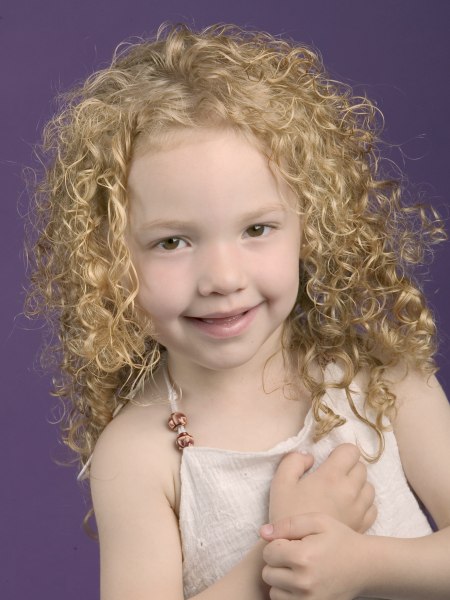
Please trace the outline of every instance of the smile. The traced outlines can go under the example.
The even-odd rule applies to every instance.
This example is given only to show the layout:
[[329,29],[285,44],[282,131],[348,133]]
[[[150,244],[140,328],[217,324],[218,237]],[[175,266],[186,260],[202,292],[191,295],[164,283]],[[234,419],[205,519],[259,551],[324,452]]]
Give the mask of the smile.
[[242,316],[246,314],[247,311],[242,312],[244,313],[240,313],[235,315],[224,317],[204,318],[200,318],[201,321],[212,324],[215,323],[231,323],[238,319]]
[[226,314],[222,313],[214,313],[199,317],[185,317],[190,323],[199,330],[207,335],[215,338],[222,339],[233,337],[243,334],[250,325],[260,305],[237,312],[230,313]]

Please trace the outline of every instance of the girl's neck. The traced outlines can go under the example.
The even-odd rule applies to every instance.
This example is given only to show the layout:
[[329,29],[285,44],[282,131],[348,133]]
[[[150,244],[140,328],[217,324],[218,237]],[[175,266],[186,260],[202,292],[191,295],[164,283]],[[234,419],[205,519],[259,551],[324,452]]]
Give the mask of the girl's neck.
[[173,382],[182,389],[182,395],[178,403],[179,410],[188,416],[187,430],[194,436],[194,444],[198,447],[210,447],[247,452],[257,452],[270,449],[283,440],[296,435],[303,425],[306,414],[310,407],[310,395],[301,385],[297,377],[291,376],[293,370],[288,366],[289,361],[280,350],[262,364],[248,363],[237,368],[220,371],[191,367],[186,363],[178,363],[173,356],[169,357],[168,366],[169,375]]
[[234,368],[219,370],[205,368],[195,363],[189,361],[179,360],[173,355],[168,355],[167,366],[169,375],[176,387],[182,390],[182,396],[185,401],[193,401],[200,398],[207,399],[209,403],[214,403],[218,408],[222,405],[230,406],[236,403],[251,403],[257,398],[291,397],[292,372],[281,349],[264,360],[256,359]]

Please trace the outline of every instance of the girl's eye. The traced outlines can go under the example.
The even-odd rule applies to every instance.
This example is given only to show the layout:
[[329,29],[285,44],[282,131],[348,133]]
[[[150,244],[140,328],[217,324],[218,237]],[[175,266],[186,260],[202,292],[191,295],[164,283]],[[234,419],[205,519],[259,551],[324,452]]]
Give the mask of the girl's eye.
[[179,238],[174,237],[170,237],[161,241],[157,244],[157,247],[162,249],[168,251],[179,249],[181,248],[179,247],[184,247],[183,244],[186,245],[185,241]]
[[246,231],[249,237],[260,237],[266,234],[270,228],[268,225],[260,224],[255,224],[248,228]]

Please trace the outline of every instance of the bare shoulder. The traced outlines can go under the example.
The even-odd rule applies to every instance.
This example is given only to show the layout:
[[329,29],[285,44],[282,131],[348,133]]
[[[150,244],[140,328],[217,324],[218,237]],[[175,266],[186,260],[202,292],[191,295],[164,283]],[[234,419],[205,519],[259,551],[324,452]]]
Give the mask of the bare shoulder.
[[[413,406],[418,410],[424,410],[443,409],[447,413],[448,405],[447,398],[436,376],[423,373],[421,370],[407,366],[404,362],[392,367],[387,368],[384,375],[384,379],[396,397],[397,417],[394,422],[395,425],[400,422],[397,416],[401,415],[400,420],[407,411],[410,415]],[[365,368],[359,371],[355,377],[355,381],[359,388],[365,392],[368,387],[370,376],[369,370]]]
[[177,600],[182,598],[181,547],[178,528],[177,507],[177,481],[180,457],[173,443],[173,434],[166,426],[169,408],[165,405],[158,404],[147,406],[129,405],[123,409],[103,431],[95,447],[91,467],[90,482],[95,515],[99,532],[101,568],[101,597],[110,600],[128,597],[138,600],[150,597],[157,599]]
[[448,466],[450,462],[450,406],[445,393],[436,377],[425,374],[418,369],[399,365],[386,373],[386,379],[397,398],[397,411],[393,425],[403,467],[410,484],[429,510],[440,528],[450,525],[450,479],[448,475]]
[[179,472],[179,455],[174,446],[174,434],[167,428],[167,420],[170,414],[170,405],[160,403],[149,405],[129,404],[109,423],[98,439],[92,458],[91,471],[91,483],[98,478],[109,478],[119,476],[124,477],[126,473],[133,477],[138,476],[143,485],[155,485],[157,481],[161,485],[174,508],[176,503],[173,474]]
[[397,417],[394,422],[394,427],[402,427],[402,425],[410,417],[414,419],[421,413],[446,415],[449,410],[449,404],[445,393],[436,376],[425,373],[419,369],[404,364],[400,364],[387,370],[385,374],[385,379],[396,396],[397,412]]

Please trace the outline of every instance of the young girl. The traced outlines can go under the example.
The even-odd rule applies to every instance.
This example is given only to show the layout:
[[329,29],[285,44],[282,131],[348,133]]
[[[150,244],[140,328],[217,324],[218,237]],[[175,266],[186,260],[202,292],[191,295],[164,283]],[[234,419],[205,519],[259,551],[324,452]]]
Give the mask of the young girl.
[[[63,437],[83,462],[81,478],[89,474],[100,540],[102,599],[275,599],[296,598],[348,600],[359,596],[400,599],[441,599],[450,597],[450,477],[450,409],[434,375],[434,322],[413,274],[430,245],[443,237],[440,220],[402,201],[399,184],[380,173],[376,144],[375,109],[366,98],[354,98],[348,88],[329,79],[314,52],[290,42],[228,26],[214,26],[199,33],[179,26],[161,28],[156,39],[124,49],[108,68],[95,74],[70,97],[46,130],[44,146],[50,155],[37,198],[38,230],[29,310],[47,315],[56,328],[62,377],[57,381],[57,394],[69,401]],[[408,483],[430,512],[440,531],[433,533]]]

